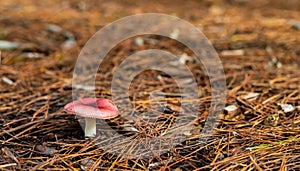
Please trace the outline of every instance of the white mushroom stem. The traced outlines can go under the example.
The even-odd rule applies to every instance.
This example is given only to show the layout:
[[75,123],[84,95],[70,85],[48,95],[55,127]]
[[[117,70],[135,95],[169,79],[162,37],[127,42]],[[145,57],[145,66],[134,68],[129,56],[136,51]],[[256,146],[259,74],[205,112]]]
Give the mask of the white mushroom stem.
[[91,138],[96,136],[96,118],[93,118],[85,117],[85,137],[89,137]]

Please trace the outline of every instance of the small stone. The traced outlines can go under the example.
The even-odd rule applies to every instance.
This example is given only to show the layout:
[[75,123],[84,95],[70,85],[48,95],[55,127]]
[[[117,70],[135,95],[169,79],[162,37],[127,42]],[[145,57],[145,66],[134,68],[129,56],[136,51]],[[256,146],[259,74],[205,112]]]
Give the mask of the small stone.
[[137,37],[135,40],[135,44],[138,46],[143,46],[144,44],[144,39],[140,37]]
[[0,49],[5,50],[10,50],[19,48],[21,46],[17,43],[12,42],[1,40],[0,41]]
[[279,105],[284,112],[284,113],[288,113],[294,111],[295,109],[295,107],[294,106],[290,104],[285,104],[279,103],[276,105]]
[[181,64],[187,64],[187,62],[191,61],[194,59],[190,56],[189,56],[185,53],[184,53],[180,56],[179,61]]
[[134,132],[139,132],[139,130],[135,128],[135,127],[130,124],[124,124],[123,127],[125,131]]
[[235,137],[239,136],[239,133],[235,131],[232,132]]
[[33,52],[24,52],[23,54],[22,52],[20,56],[23,56],[25,58],[34,59],[35,57],[35,59],[39,58],[43,58],[45,55],[43,53]]
[[238,110],[238,107],[234,105],[230,105],[226,107],[225,106],[225,110],[228,112],[236,112],[234,111]]
[[170,38],[175,39],[177,39],[179,35],[180,32],[179,29],[174,29],[172,33],[170,34]]
[[95,90],[95,87],[93,86],[91,86],[78,84],[77,85],[73,85],[73,88],[78,89],[86,90],[91,91]]
[[54,24],[47,24],[46,27],[47,30],[54,32],[61,32],[63,29],[61,27]]
[[257,99],[257,97],[261,94],[257,93],[249,93],[249,94],[242,96],[242,98],[250,101]]
[[228,106],[227,106],[223,109],[227,112],[227,116],[226,114],[225,119],[231,119],[237,115],[239,110],[239,108],[235,105],[230,105]]
[[282,64],[283,63],[279,62],[277,63],[276,64],[277,69],[278,68],[282,68]]
[[290,22],[289,20],[289,23],[292,27],[293,28],[297,30],[300,30],[300,21],[295,20],[291,20]]
[[69,31],[65,30],[61,27],[57,25],[53,24],[47,24],[46,27],[46,29],[52,32],[61,34],[62,35],[66,38],[68,39],[63,43],[62,47],[66,49],[68,49],[72,47],[76,44],[76,39],[73,33]]
[[13,85],[14,83],[12,80],[4,76],[3,75],[2,80],[3,82],[9,85]]

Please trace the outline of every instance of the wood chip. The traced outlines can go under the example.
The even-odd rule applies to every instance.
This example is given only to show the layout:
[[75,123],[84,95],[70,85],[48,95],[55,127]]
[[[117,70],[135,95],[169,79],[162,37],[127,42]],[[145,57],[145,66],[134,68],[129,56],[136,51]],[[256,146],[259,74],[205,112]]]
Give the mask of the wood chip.
[[238,50],[225,50],[221,52],[221,55],[224,56],[241,56],[245,54],[245,51],[240,49]]
[[13,85],[14,83],[12,80],[4,76],[2,76],[2,81],[7,84],[9,85]]

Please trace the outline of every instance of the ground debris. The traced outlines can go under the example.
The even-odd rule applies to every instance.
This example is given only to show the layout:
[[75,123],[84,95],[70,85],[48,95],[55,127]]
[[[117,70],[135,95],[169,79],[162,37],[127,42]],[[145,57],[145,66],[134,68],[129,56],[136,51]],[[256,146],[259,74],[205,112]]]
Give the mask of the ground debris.
[[[125,1],[114,1],[108,2],[92,0],[87,3],[76,0],[60,2],[56,0],[41,3],[27,0],[21,1],[2,1],[0,8],[0,114],[0,170],[183,170],[299,170],[300,98],[299,21],[300,15],[296,4],[287,9],[289,3],[277,0],[266,2],[262,0],[245,1],[231,0],[175,1],[170,2],[164,0],[159,3],[152,0],[147,5],[143,2],[132,3]],[[90,68],[79,69],[73,72],[78,54],[88,39],[99,29],[107,24],[123,17],[151,11],[166,13],[189,21],[203,32],[220,56],[226,78],[226,106],[212,118],[208,118],[211,110],[220,106],[211,106],[212,95],[216,90],[211,88],[211,84],[218,84],[218,78],[210,81],[205,67],[196,57],[189,47],[174,39],[183,37],[183,31],[175,25],[166,30],[168,37],[157,35],[139,35],[117,43],[109,52],[97,72],[95,82],[72,82],[72,77]],[[180,68],[186,67],[193,77],[180,77],[174,80],[169,73],[156,70],[143,71],[130,80],[130,87],[124,91],[111,90],[111,81],[117,68],[133,54],[148,49],[160,49],[174,54],[174,60],[168,60],[172,74],[181,74]],[[72,100],[74,94],[81,98],[94,96],[112,99],[119,104],[120,117],[109,120],[97,120],[97,137],[93,139],[85,139],[83,130],[84,120],[64,113],[63,107]],[[183,92],[179,85],[184,85],[188,90],[195,81],[199,88],[196,99]],[[214,134],[209,135],[203,132],[204,124],[210,119],[216,120],[217,124],[210,127]],[[124,76],[116,80],[116,87],[123,88],[128,77]],[[145,66],[149,58],[134,62],[129,70],[137,66]],[[208,51],[200,46],[199,50],[204,57]],[[190,121],[183,125],[175,125],[179,122]],[[107,41],[101,41],[101,45],[107,45]],[[175,146],[168,146],[175,141]],[[157,63],[164,61],[162,57]],[[187,34],[193,34],[193,29]],[[113,34],[108,36],[115,38]]]
[[9,50],[16,49],[20,47],[20,44],[13,42],[8,41],[0,40],[0,49],[5,50]]

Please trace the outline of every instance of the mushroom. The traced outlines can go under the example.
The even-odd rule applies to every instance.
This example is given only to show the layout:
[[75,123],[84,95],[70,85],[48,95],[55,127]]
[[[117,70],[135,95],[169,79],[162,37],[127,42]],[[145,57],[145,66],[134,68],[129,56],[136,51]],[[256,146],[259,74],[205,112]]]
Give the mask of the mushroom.
[[118,116],[118,110],[116,106],[109,100],[104,98],[84,98],[79,100],[78,100],[68,103],[64,108],[65,111],[69,113],[74,114],[78,116],[85,117],[85,136],[90,138],[95,137],[96,133],[96,119],[109,119],[114,118]]

